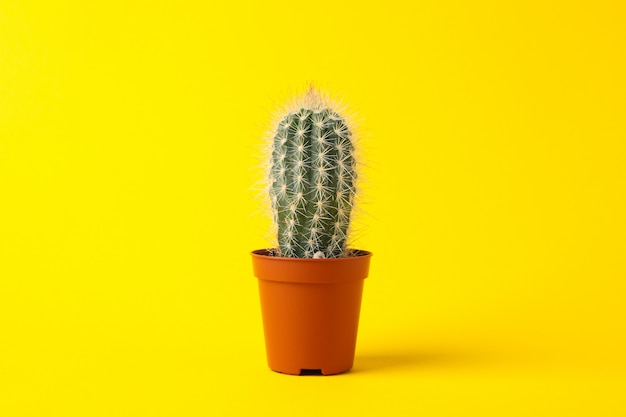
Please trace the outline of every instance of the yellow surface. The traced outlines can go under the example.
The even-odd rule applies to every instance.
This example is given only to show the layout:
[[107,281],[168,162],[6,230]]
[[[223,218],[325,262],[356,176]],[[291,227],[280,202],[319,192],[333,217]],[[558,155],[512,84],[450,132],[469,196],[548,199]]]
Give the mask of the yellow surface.
[[[626,415],[626,291],[625,80],[626,13],[620,1],[418,2],[306,2],[50,1],[1,0],[0,4],[0,416],[127,416],[316,415],[485,416]],[[266,219],[259,215],[253,189],[255,153],[273,107],[291,92],[303,90],[311,80],[342,96],[362,118],[369,193],[358,246],[375,252],[365,292],[354,372],[336,377],[288,377],[266,369],[258,297],[248,252],[265,246]]]

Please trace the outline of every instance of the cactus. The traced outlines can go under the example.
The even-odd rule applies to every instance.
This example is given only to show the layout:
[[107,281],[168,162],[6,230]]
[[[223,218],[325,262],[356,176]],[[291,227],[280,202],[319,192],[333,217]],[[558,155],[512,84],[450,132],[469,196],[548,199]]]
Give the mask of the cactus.
[[355,196],[356,165],[352,135],[346,120],[328,105],[311,86],[307,95],[294,110],[283,116],[273,134],[269,172],[269,191],[273,218],[277,231],[279,256],[301,258],[334,258],[348,256],[347,243],[348,233]]

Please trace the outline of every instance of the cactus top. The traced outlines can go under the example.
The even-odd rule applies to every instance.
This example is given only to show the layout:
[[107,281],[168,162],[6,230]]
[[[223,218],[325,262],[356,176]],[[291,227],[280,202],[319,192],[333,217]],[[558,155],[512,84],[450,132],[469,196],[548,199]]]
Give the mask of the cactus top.
[[332,258],[345,256],[349,225],[355,197],[356,166],[351,132],[344,118],[330,108],[311,106],[304,106],[283,116],[275,132],[271,150],[270,173],[270,195],[273,219],[277,228],[280,256],[303,258]]

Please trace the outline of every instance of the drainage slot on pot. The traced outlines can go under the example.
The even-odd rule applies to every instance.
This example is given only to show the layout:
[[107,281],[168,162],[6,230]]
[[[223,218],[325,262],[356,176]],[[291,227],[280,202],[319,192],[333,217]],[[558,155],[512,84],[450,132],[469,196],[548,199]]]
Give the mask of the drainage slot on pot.
[[301,369],[301,371],[299,375],[303,376],[306,375],[319,375],[319,376],[323,375],[321,369]]

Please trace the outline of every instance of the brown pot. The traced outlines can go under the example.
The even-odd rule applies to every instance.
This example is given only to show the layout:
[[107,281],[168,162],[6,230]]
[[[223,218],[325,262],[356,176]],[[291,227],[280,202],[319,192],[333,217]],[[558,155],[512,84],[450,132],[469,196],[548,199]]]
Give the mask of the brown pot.
[[318,259],[287,258],[270,256],[268,250],[257,250],[252,252],[254,274],[258,279],[267,357],[270,369],[282,373],[296,375],[308,375],[312,374],[331,375],[348,371],[353,365],[364,279],[368,276],[371,253],[366,251],[357,251],[355,256],[340,258]]

